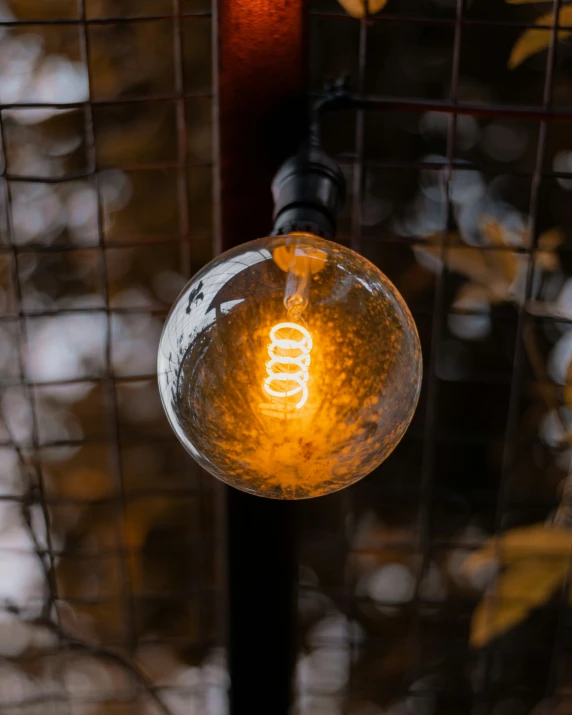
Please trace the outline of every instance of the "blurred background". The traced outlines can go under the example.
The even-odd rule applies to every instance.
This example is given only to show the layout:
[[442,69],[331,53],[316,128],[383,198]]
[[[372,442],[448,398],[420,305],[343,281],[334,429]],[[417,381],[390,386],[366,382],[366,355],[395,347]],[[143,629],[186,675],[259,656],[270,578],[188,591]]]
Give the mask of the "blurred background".
[[[425,376],[419,409],[402,443],[377,471],[348,491],[299,504],[295,715],[572,714],[572,633],[569,613],[572,483],[572,253],[572,6],[558,2],[477,0],[377,0],[364,19],[360,0],[311,0],[308,57],[309,96],[321,91],[325,79],[348,73],[352,87],[375,101],[364,111],[345,111],[324,118],[324,145],[343,167],[350,191],[337,240],[362,252],[393,280],[412,310],[422,340]],[[3,170],[0,203],[0,713],[223,715],[228,712],[221,487],[186,457],[162,415],[155,375],[157,343],[168,309],[188,278],[215,255],[214,235],[213,8],[208,0],[0,0],[0,123]]]

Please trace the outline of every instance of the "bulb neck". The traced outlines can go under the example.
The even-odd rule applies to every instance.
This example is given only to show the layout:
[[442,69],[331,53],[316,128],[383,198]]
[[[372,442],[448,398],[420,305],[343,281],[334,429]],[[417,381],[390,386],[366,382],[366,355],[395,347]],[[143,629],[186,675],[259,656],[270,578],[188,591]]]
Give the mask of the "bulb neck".
[[289,319],[294,320],[298,319],[302,312],[307,308],[309,301],[310,277],[310,270],[307,260],[305,266],[300,270],[295,271],[289,270],[287,274],[284,298],[284,303]]
[[310,233],[329,239],[335,238],[337,226],[337,216],[344,203],[346,190],[345,178],[339,166],[318,146],[306,146],[285,162],[276,174],[272,183],[272,190],[274,201],[274,223],[272,235],[283,235],[295,232]]

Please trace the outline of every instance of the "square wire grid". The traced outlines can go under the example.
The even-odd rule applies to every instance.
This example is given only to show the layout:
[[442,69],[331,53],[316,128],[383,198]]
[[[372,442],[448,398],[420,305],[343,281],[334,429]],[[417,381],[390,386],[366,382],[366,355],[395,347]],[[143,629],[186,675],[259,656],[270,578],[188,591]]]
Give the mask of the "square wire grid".
[[3,157],[0,244],[2,375],[0,450],[2,468],[0,560],[2,564],[0,702],[2,712],[139,713],[188,711],[225,712],[226,674],[221,645],[218,490],[185,455],[165,421],[156,387],[156,347],[167,311],[189,274],[212,258],[212,104],[211,7],[203,2],[62,1],[58,3],[1,3],[0,124]]
[[[367,479],[338,495],[302,505],[299,598],[300,635],[296,712],[353,714],[465,712],[517,713],[566,712],[569,687],[568,564],[548,544],[527,575],[536,588],[544,577],[535,568],[561,574],[545,595],[530,599],[532,585],[509,589],[507,571],[496,573],[493,557],[478,576],[465,570],[471,556],[488,542],[493,556],[504,565],[502,533],[517,527],[562,520],[570,453],[564,445],[570,400],[569,355],[562,357],[570,338],[570,232],[567,209],[569,93],[568,55],[561,1],[527,4],[456,0],[389,1],[374,17],[350,18],[334,0],[317,0],[311,5],[310,70],[312,92],[318,94],[323,78],[349,73],[351,87],[368,108],[324,118],[326,146],[341,162],[352,190],[338,238],[376,263],[401,290],[417,322],[424,355],[424,381],[419,407],[406,436],[386,462]],[[547,36],[520,66],[510,67],[515,45],[527,31]],[[474,627],[479,612],[493,635],[479,640]]]
[[[174,712],[192,702],[205,711],[224,711],[225,671],[210,647],[218,643],[209,609],[219,586],[213,480],[203,481],[182,455],[152,399],[155,342],[175,285],[211,258],[211,126],[210,6],[163,0],[123,3],[61,1],[56,7],[18,3],[4,23],[4,64],[13,71],[1,99],[6,214],[0,226],[4,316],[1,322],[4,368],[2,457],[6,470],[3,564],[7,572],[30,572],[26,585],[5,583],[3,623],[13,652],[3,668],[3,711],[82,712],[100,703],[105,712],[139,712],[156,695]],[[566,51],[556,44],[559,2],[553,2],[547,53],[521,67],[522,94],[503,66],[519,34],[533,28],[539,8],[487,2],[391,2],[377,16],[353,21],[334,2],[311,9],[313,91],[326,76],[349,70],[356,93],[368,97],[371,108],[342,118],[328,136],[350,178],[351,198],[339,238],[377,262],[399,286],[414,311],[427,360],[422,404],[402,445],[372,478],[344,493],[303,506],[308,540],[300,559],[300,713],[460,710],[528,712],[546,697],[564,692],[568,649],[564,598],[553,620],[516,641],[471,651],[467,646],[471,618],[479,598],[474,590],[443,584],[443,563],[454,563],[509,526],[542,521],[555,505],[562,466],[521,476],[529,435],[522,427],[522,403],[537,404],[528,383],[552,396],[559,388],[548,373],[539,379],[526,348],[530,330],[541,335],[540,355],[545,356],[570,323],[558,284],[538,299],[534,265],[557,257],[566,270],[567,242],[545,250],[537,241],[555,224],[567,227],[566,194],[572,181],[565,128],[572,118],[566,80]],[[517,265],[525,299],[504,293],[496,305],[457,299],[484,254],[487,266]],[[473,236],[470,211],[484,184],[525,219],[524,229],[506,209],[488,228],[487,240]],[[510,239],[520,240],[498,248],[493,234],[499,222]],[[482,415],[489,400],[495,400],[494,420]],[[143,50],[157,37],[150,64]],[[506,344],[501,360],[490,344]],[[193,640],[176,638],[181,630],[197,635]]]

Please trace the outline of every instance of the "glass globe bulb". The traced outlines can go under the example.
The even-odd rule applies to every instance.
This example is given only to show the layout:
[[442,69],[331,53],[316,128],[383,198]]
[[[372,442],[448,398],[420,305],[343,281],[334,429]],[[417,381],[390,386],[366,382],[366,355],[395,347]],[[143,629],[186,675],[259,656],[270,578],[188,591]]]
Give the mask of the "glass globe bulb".
[[298,499],[323,495],[343,488],[366,476],[392,452],[409,425],[418,400],[421,378],[421,352],[416,328],[408,308],[390,281],[365,258],[342,246],[306,233],[258,239],[228,251],[205,266],[184,289],[170,312],[160,340],[158,363],[159,384],[163,405],[175,433],[196,461],[214,476],[242,490],[271,498]]

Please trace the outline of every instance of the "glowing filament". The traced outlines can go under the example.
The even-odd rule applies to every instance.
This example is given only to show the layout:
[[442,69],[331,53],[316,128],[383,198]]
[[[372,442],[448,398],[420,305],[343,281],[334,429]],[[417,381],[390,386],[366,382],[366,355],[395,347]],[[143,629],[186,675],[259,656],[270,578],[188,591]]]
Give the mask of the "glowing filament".
[[287,405],[289,398],[300,395],[295,407],[299,409],[305,404],[308,398],[308,390],[307,383],[309,374],[310,354],[312,347],[312,339],[310,333],[303,327],[293,322],[284,322],[276,325],[270,331],[271,342],[268,346],[269,359],[266,364],[267,377],[264,382],[264,388],[269,395],[276,398],[282,398]]

